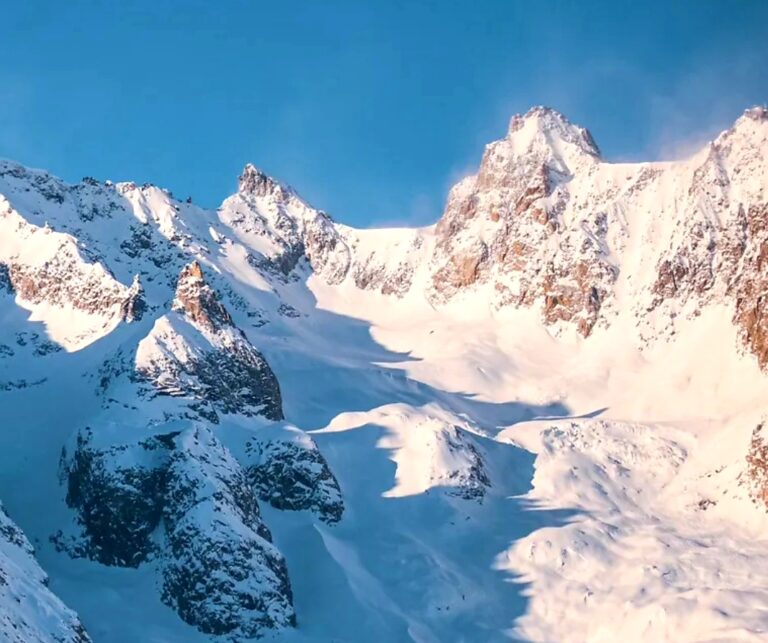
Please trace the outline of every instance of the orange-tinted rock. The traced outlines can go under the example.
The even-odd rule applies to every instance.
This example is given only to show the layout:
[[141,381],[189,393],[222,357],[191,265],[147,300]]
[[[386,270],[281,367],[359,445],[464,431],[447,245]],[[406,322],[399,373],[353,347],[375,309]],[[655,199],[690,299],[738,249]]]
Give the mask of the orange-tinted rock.
[[768,444],[764,431],[764,424],[760,423],[755,428],[752,435],[748,452],[746,457],[747,467],[740,479],[748,487],[749,493],[753,501],[762,505],[768,511]]
[[195,261],[185,266],[179,277],[173,307],[175,311],[182,312],[196,324],[212,331],[226,325],[232,325],[232,319],[227,310],[219,300],[214,290],[205,282],[201,266]]

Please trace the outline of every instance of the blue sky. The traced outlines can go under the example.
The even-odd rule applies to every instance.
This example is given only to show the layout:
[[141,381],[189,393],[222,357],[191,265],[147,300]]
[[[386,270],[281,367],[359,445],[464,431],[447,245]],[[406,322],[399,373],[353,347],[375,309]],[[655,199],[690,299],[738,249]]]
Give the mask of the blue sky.
[[101,2],[4,2],[0,38],[0,155],[75,181],[83,176],[152,182],[212,207],[234,190],[239,171],[248,160],[292,186],[341,221],[356,225],[430,223],[439,216],[449,185],[476,167],[484,144],[503,135],[510,116],[537,104],[549,104],[592,131],[606,158],[616,160],[669,158],[682,155],[730,124],[748,105],[768,103],[768,0],[610,1],[363,2],[151,1]]

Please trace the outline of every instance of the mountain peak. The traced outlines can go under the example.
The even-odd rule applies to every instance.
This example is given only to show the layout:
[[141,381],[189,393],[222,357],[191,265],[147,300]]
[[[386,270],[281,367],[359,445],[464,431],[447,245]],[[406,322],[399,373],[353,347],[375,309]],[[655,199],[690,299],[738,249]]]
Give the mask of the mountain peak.
[[740,144],[749,148],[757,146],[764,150],[768,139],[768,106],[755,105],[745,110],[739,118],[735,121],[731,127],[723,131],[715,140],[710,143],[710,147],[718,148],[724,145]]
[[239,177],[238,192],[242,195],[262,197],[271,195],[283,201],[290,194],[290,189],[268,175],[250,163],[246,163],[242,173]]
[[593,156],[600,157],[600,151],[589,131],[585,128],[572,123],[563,114],[551,107],[540,105],[531,108],[524,114],[516,114],[511,118],[507,135],[507,139],[513,141],[519,141],[528,147],[533,140],[543,139],[550,145],[556,140],[575,145],[584,152]]
[[532,119],[540,121],[556,121],[566,125],[570,125],[568,119],[559,111],[551,107],[543,105],[532,106],[525,114],[515,114],[512,118],[510,124],[510,130],[513,130],[522,125],[524,122]]
[[725,132],[745,129],[751,131],[762,124],[768,123],[768,107],[759,105],[756,105],[745,110],[742,115],[738,118],[730,129]]
[[768,106],[764,105],[756,105],[752,107],[745,110],[742,118],[745,118],[756,121],[768,121]]
[[140,276],[136,274],[133,279],[132,284],[125,299],[121,304],[121,318],[128,322],[139,321],[142,317],[147,308],[146,302],[144,298],[144,290],[140,280]]
[[196,260],[185,266],[180,275],[179,280],[203,280],[204,276],[199,262]]

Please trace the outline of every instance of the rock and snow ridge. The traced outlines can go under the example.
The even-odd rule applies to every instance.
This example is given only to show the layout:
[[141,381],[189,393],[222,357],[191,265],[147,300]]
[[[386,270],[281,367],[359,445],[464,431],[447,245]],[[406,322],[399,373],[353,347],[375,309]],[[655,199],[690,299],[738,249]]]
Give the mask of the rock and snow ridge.
[[[287,187],[248,164],[233,195],[214,211],[196,207],[155,186],[85,180],[76,186],[8,161],[0,165],[0,390],[9,419],[1,441],[0,496],[34,543],[55,592],[75,609],[95,641],[245,639],[271,634],[287,641],[371,640],[528,640],[763,639],[768,625],[761,608],[768,582],[755,568],[768,552],[763,536],[768,470],[764,429],[767,349],[763,265],[768,252],[768,111],[754,107],[702,151],[680,162],[621,164],[605,162],[590,134],[552,109],[539,107],[512,119],[505,137],[487,146],[477,173],[454,186],[438,224],[422,229],[357,230],[334,222]],[[22,589],[48,615],[10,610],[4,622],[37,629],[40,640],[88,640],[77,618],[44,585],[44,574],[35,567],[40,583]],[[129,591],[130,583],[144,583],[139,601]],[[26,544],[24,565],[36,565]],[[711,552],[728,562],[712,567]],[[600,414],[600,419],[552,417]],[[117,631],[113,622],[137,622]],[[626,583],[611,573],[625,568]]]
[[640,338],[674,332],[676,314],[693,315],[706,303],[725,303],[733,308],[733,317],[745,345],[765,366],[764,323],[759,297],[768,150],[768,114],[764,108],[751,108],[730,128],[698,154],[680,162],[619,164],[602,161],[590,134],[553,110],[539,107],[512,119],[507,137],[487,146],[477,173],[461,181],[450,192],[446,208],[436,226],[413,239],[407,252],[417,257],[404,267],[398,247],[387,265],[380,266],[375,279],[359,277],[359,263],[373,260],[362,255],[353,259],[356,284],[403,296],[418,287],[435,306],[460,296],[495,307],[533,307],[556,333],[574,327],[582,337],[613,323],[618,315],[628,315],[641,330]]
[[193,262],[184,268],[179,277],[171,312],[159,318],[148,335],[139,343],[136,353],[135,371],[150,383],[159,395],[195,397],[197,413],[213,422],[218,422],[218,413],[236,413],[248,416],[261,415],[270,420],[283,420],[282,404],[279,385],[271,369],[262,356],[249,342],[240,329],[235,326],[230,315],[210,286],[206,283],[199,263]]
[[42,643],[90,643],[90,639],[76,614],[66,607],[48,588],[48,578],[35,559],[33,547],[24,534],[10,518],[0,505],[0,638],[8,643],[27,643],[31,641]]

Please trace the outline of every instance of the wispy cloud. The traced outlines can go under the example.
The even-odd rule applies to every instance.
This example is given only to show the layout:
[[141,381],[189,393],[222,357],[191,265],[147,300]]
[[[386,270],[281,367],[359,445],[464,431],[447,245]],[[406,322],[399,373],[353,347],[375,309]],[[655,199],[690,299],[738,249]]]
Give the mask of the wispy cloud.
[[[669,93],[650,93],[648,100],[651,129],[647,150],[655,159],[668,160],[683,158],[699,150],[721,132],[731,126],[741,113],[755,102],[755,96],[739,88],[755,85],[760,86],[760,78],[764,81],[763,87],[768,88],[768,75],[765,69],[765,61],[750,51],[739,51],[730,56],[709,61],[696,67],[683,76]],[[762,99],[768,98],[768,89]]]

